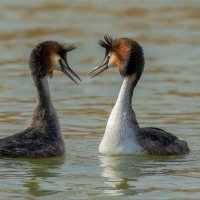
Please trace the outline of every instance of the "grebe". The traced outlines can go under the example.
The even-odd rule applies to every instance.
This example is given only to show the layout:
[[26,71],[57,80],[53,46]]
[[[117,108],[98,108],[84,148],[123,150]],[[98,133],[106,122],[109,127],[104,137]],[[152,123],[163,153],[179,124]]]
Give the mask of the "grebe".
[[61,44],[55,41],[44,41],[46,42],[39,43],[33,50],[30,56],[29,64],[34,83],[37,89],[37,104],[33,112],[32,117],[29,124],[27,129],[21,132],[19,132],[11,136],[0,139],[0,157],[28,157],[32,158],[37,157],[47,157],[61,155],[65,153],[65,146],[64,142],[63,137],[60,130],[59,121],[51,100],[47,78],[52,76],[54,70],[62,71],[64,73],[73,81],[78,84],[75,78],[80,79],[72,70],[68,65],[67,60],[67,53],[76,48],[72,45]]
[[161,155],[184,154],[190,152],[188,145],[183,139],[179,138],[172,134],[161,129],[152,127],[144,128],[140,128],[131,105],[133,92],[136,85],[142,74],[145,62],[142,47],[134,40],[127,38],[114,39],[106,35],[103,40],[99,40],[99,44],[106,49],[105,57],[102,63],[90,72],[91,78],[99,74],[110,67],[117,67],[123,79],[123,83],[116,102],[109,117],[103,138],[99,146],[99,152],[105,154],[111,155],[120,154],[128,154],[139,153]]

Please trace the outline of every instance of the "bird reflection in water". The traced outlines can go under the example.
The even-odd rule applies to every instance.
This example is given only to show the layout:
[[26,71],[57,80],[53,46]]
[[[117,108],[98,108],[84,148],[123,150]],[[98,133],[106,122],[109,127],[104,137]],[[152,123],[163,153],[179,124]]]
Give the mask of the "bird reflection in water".
[[51,180],[52,177],[60,177],[59,171],[60,172],[59,168],[63,165],[65,161],[64,157],[53,157],[55,158],[35,159],[27,159],[26,161],[33,166],[29,173],[31,178],[24,183],[24,187],[27,188],[28,191],[31,195],[36,196],[40,196],[56,194],[56,193],[61,192],[57,189],[53,189],[56,188],[60,188],[55,186],[55,185],[59,184],[56,182]]

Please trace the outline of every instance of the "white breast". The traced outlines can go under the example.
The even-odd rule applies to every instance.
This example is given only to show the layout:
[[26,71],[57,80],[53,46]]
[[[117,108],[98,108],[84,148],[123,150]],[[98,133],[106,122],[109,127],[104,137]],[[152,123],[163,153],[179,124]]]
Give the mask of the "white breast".
[[136,140],[136,134],[138,133],[139,129],[135,115],[134,111],[132,110],[131,103],[131,96],[130,91],[132,86],[131,84],[133,81],[134,77],[133,76],[131,80],[129,76],[129,79],[124,79],[117,101],[112,111],[108,120],[104,136],[99,146],[99,152],[105,154],[113,155],[114,154],[126,154],[137,153],[142,152],[142,149]]

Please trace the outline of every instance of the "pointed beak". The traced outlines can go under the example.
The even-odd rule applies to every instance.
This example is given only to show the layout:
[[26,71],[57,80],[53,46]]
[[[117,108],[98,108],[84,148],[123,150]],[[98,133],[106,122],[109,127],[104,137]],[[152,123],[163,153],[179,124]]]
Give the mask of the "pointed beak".
[[109,59],[107,56],[106,58],[103,62],[103,63],[99,65],[92,70],[86,75],[90,75],[89,76],[91,75],[90,79],[91,78],[92,78],[98,75],[109,68],[108,65]]
[[78,84],[78,83],[76,79],[78,79],[80,82],[81,80],[77,74],[71,69],[66,61],[65,60],[63,65],[63,61],[60,59],[59,58],[59,63],[61,67],[63,73],[64,73],[73,81],[77,84]]

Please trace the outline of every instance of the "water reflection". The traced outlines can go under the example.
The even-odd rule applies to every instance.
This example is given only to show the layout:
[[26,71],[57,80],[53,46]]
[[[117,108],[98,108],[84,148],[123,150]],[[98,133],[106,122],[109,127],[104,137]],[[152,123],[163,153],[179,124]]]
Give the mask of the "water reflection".
[[60,176],[60,171],[61,167],[65,162],[65,157],[59,157],[55,158],[33,159],[1,159],[1,169],[6,168],[8,173],[2,173],[2,170],[1,173],[1,178],[2,180],[6,180],[7,183],[9,179],[14,179],[11,177],[15,177],[15,180],[23,177],[24,180],[23,180],[22,184],[25,190],[27,190],[30,195],[35,196],[39,196],[55,194],[55,193],[59,192],[59,187],[55,187],[57,186],[56,182],[55,182],[51,180],[52,178]]
[[[48,159],[44,159],[28,160],[28,161],[30,164],[35,166],[28,172],[31,179],[26,181],[25,181],[23,186],[28,189],[29,193],[34,196],[39,196],[55,194],[55,193],[59,192],[58,188],[55,189],[49,188],[44,189],[42,185],[46,182],[53,183],[47,179],[53,178],[51,177],[56,177],[60,175],[60,173],[59,173],[61,165],[63,165],[65,161],[65,158],[63,157],[59,157],[57,158]],[[53,184],[57,185],[56,184],[56,183]]]
[[[174,174],[177,174],[177,170],[174,166],[180,165],[186,160],[185,156],[169,157],[154,156],[140,155],[136,155],[132,156],[119,156],[113,157],[103,156],[99,156],[100,165],[103,169],[102,176],[106,179],[105,184],[106,189],[104,189],[104,194],[115,195],[136,195],[140,193],[144,193],[158,190],[160,189],[155,187],[146,181],[145,186],[140,184],[142,179],[145,183],[146,176],[150,176],[159,175],[166,176]],[[180,174],[181,173],[187,173],[183,170],[178,170]],[[171,166],[168,164],[171,163]]]
[[139,156],[133,156],[135,157],[129,156],[121,157],[115,157],[99,156],[100,164],[100,165],[103,169],[102,176],[106,178],[108,180],[104,183],[108,186],[104,191],[105,193],[115,195],[120,195],[124,194],[129,193],[133,190],[132,193],[133,192],[135,187],[135,183],[139,177],[144,175],[143,173],[145,166],[144,167],[145,161],[145,160]]

